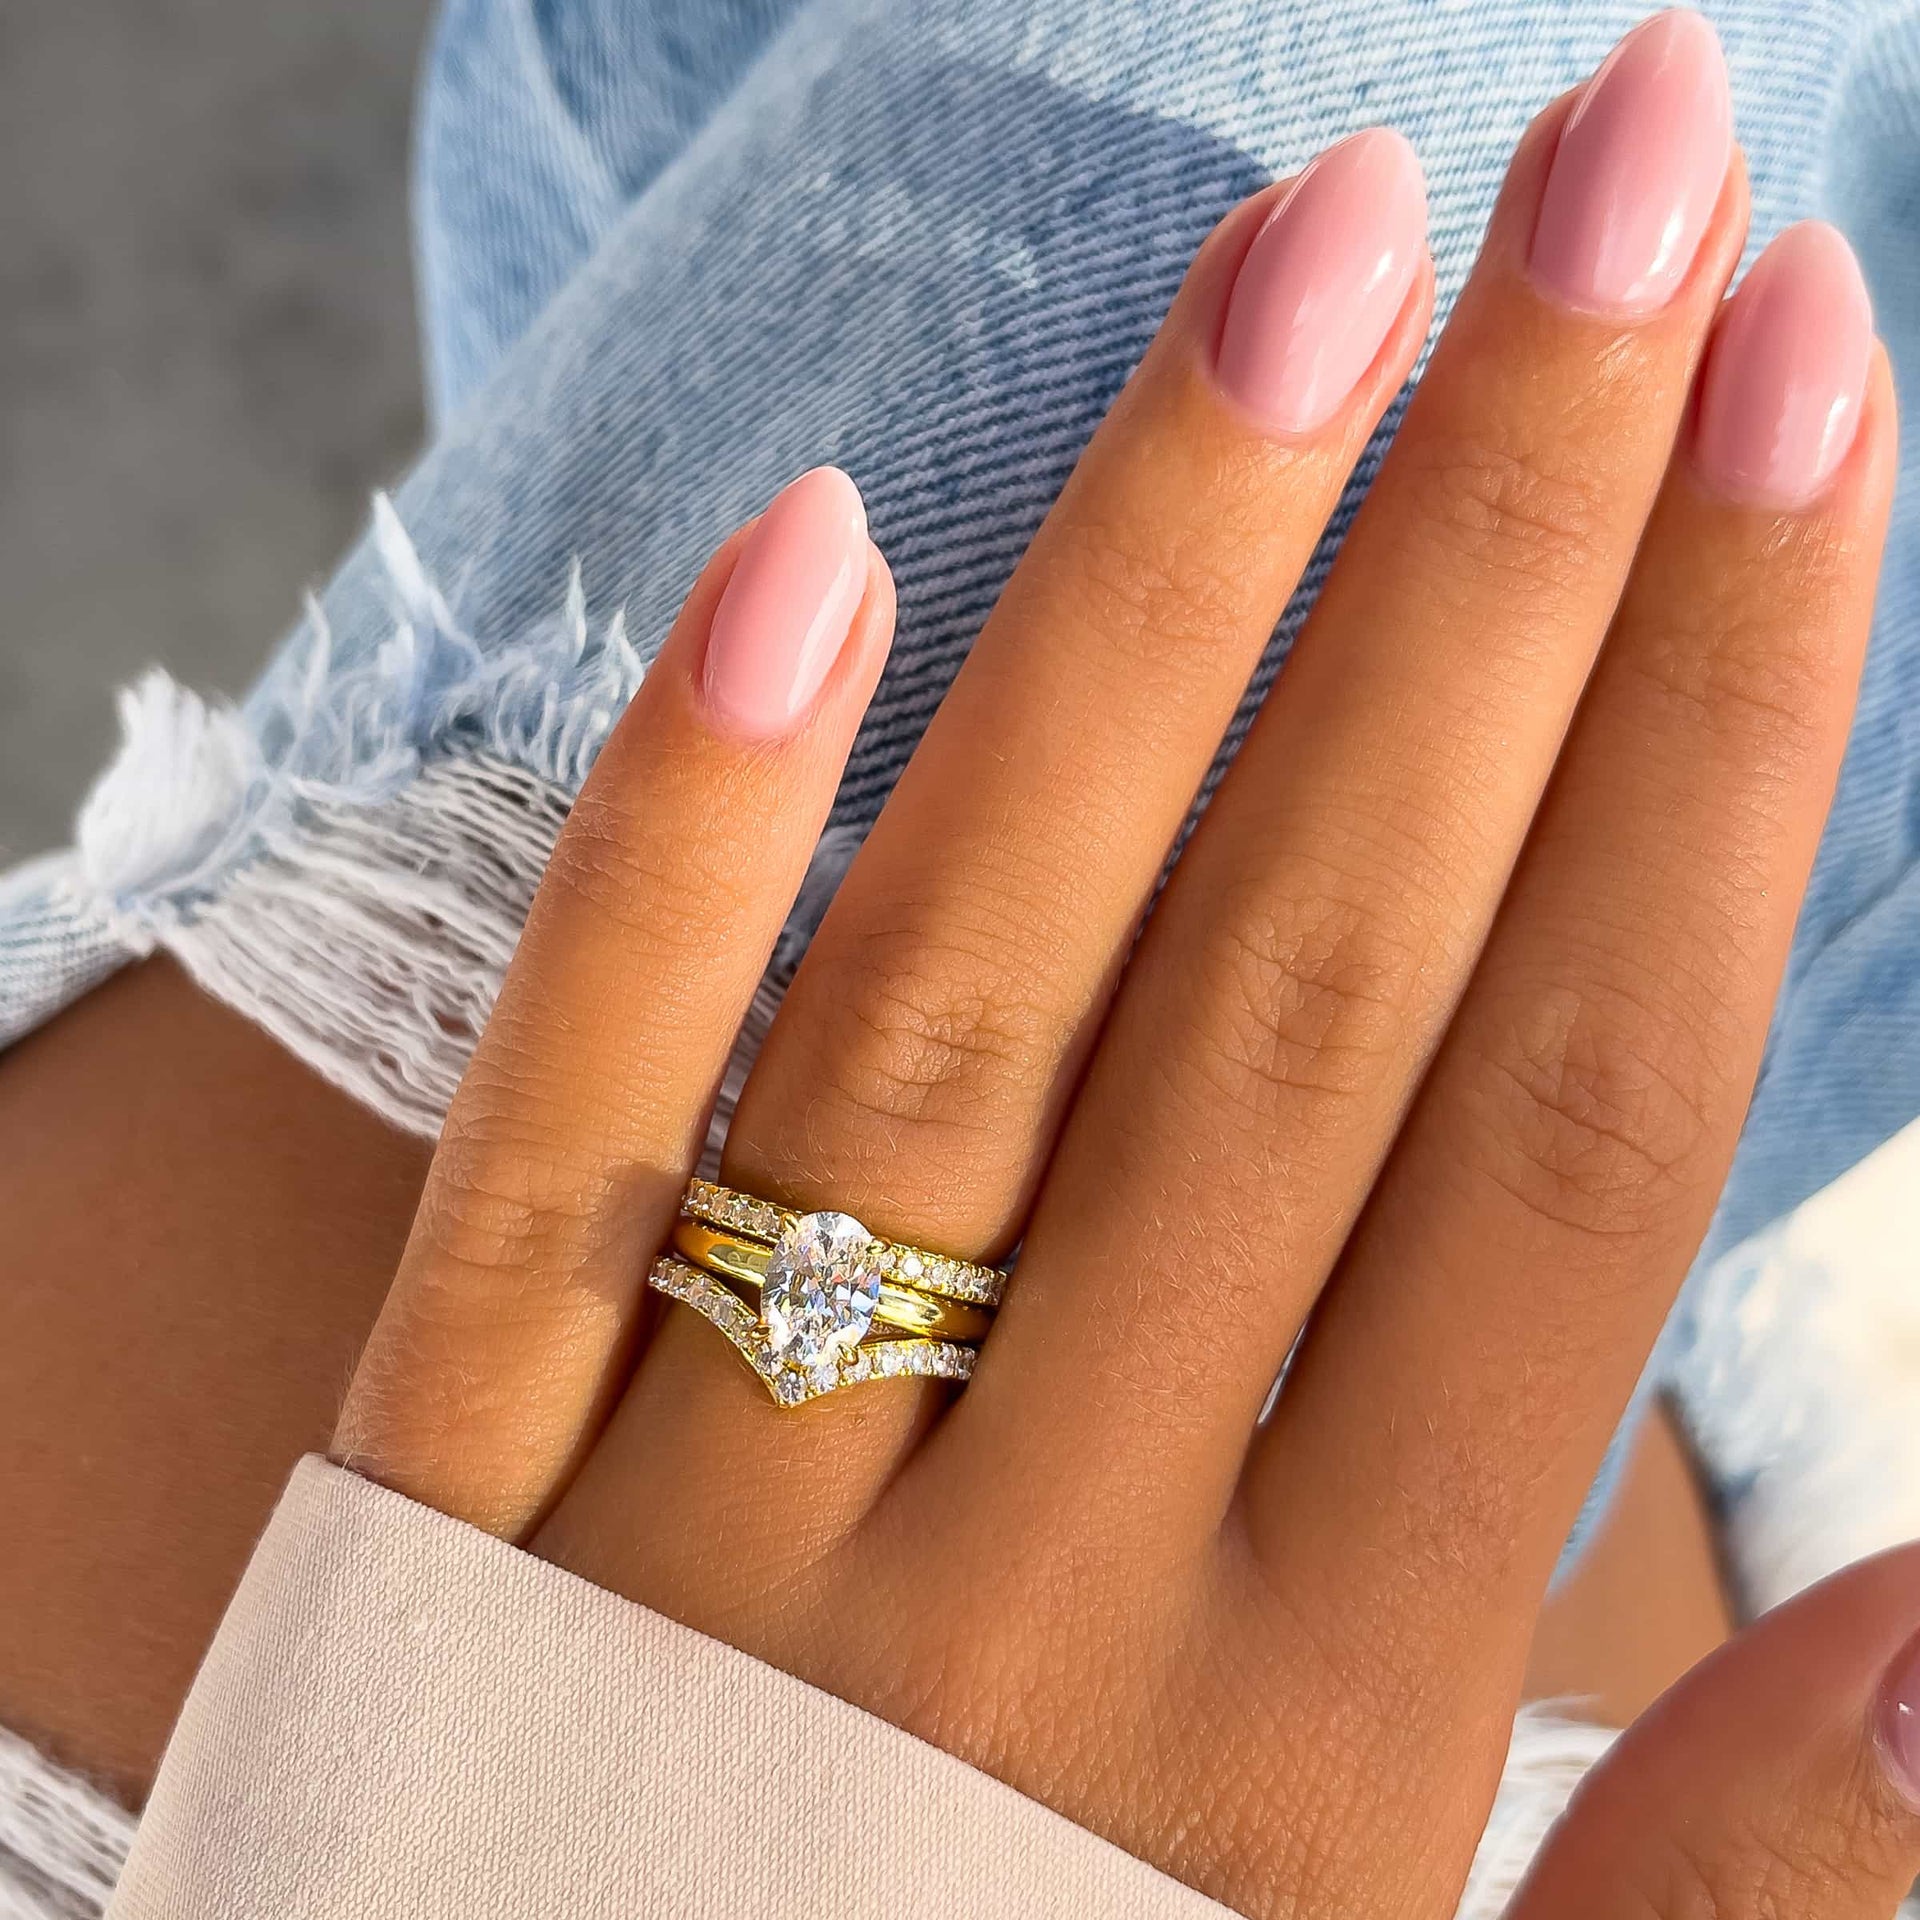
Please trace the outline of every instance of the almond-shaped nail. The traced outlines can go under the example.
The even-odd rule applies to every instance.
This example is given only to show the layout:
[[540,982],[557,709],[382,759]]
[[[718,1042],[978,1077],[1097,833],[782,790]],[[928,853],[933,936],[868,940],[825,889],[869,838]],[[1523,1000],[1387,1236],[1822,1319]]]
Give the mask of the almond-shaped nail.
[[1374,360],[1407,299],[1424,251],[1427,216],[1425,186],[1417,157],[1406,139],[1388,129],[1369,129],[1340,142],[1311,163],[1264,222],[1239,269],[1229,301],[1216,361],[1217,377],[1230,398],[1274,431],[1297,434],[1322,426],[1338,412]]
[[760,740],[791,732],[806,713],[848,638],[868,577],[865,505],[853,480],[831,466],[813,469],[789,484],[767,508],[746,540],[712,618],[705,655],[704,690],[709,706],[727,729]]
[[1625,36],[1587,83],[1562,128],[1539,207],[1530,256],[1531,276],[1544,291],[1574,307],[1620,317],[1638,317],[1661,308],[1678,290],[1692,265],[1723,186],[1732,151],[1732,108],[1724,58],[1714,29],[1697,12],[1677,10],[1656,15]]
[[1920,1637],[1914,1638],[1897,1655],[1882,1681],[1879,1699],[1877,1734],[1881,1759],[1893,1784],[1910,1805],[1920,1812]]
[[1776,509],[1804,507],[1824,489],[1853,445],[1873,357],[1874,329],[1869,295],[1853,251],[1836,229],[1816,221],[1788,228],[1766,248],[1724,310],[1709,346],[1700,394],[1695,439],[1695,462],[1712,487],[1739,501]]

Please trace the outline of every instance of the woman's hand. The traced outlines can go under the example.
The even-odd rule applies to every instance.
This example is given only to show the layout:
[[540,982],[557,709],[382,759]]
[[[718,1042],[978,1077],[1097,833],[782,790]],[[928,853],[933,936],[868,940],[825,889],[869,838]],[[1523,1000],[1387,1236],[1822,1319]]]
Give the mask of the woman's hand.
[[[966,1392],[889,1380],[783,1412],[694,1313],[643,1309],[730,1045],[807,861],[891,628],[890,581],[842,476],[809,475],[713,560],[579,800],[444,1135],[404,1264],[349,1396],[337,1446],[360,1469],[894,1720],[1250,1914],[1450,1913],[1487,1812],[1542,1591],[1724,1177],[1846,732],[1894,465],[1892,393],[1851,256],[1824,228],[1783,236],[1723,311],[1747,216],[1717,49],[1695,16],[1653,21],[1524,138],[1476,270],[1281,678],[1134,946],[1168,850],[1351,468],[1424,340],[1432,295],[1418,170],[1404,142],[1363,134],[1226,218],[1007,589],[815,939],[739,1103],[723,1177],[771,1199],[852,1211],[876,1232],[982,1259],[1022,1246],[1017,1276]],[[1539,1913],[1761,1915],[1779,1908],[1768,1808],[1824,1782],[1857,1851],[1818,1831],[1832,1914],[1885,1911],[1920,1839],[1870,1733],[1877,1668],[1920,1614],[1910,1558],[1857,1577],[1874,1625],[1787,1695],[1710,1667],[1625,1747],[1541,1867]],[[1667,1783],[1738,1704],[1740,1737],[1679,1801]],[[1311,1313],[1284,1394],[1263,1426],[1262,1403]]]
[[1588,1778],[1542,1850],[1505,1920],[1855,1920],[1886,1920],[1913,1883],[1920,1857],[1920,1548],[1910,1545],[1853,1567],[1765,1616],[1696,1667],[1635,1723]]

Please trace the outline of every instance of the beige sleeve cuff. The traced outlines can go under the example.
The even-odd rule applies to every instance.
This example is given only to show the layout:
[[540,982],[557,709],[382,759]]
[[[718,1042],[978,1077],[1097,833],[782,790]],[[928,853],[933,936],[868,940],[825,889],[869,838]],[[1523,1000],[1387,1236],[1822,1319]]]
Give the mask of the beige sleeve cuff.
[[296,1469],[187,1700],[108,1920],[510,1920],[645,1920],[828,1920],[1106,1920],[1219,1920],[1226,1910],[949,1755],[800,1681],[323,1461],[309,1457]]

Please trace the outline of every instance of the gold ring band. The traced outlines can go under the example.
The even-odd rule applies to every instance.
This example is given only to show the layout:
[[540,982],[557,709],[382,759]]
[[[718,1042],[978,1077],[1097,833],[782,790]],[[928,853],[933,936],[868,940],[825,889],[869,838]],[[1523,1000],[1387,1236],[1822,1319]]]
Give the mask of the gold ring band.
[[650,1288],[689,1307],[718,1328],[780,1407],[793,1407],[847,1385],[892,1378],[942,1379],[963,1384],[970,1377],[976,1357],[975,1348],[959,1343],[916,1338],[870,1342],[858,1346],[835,1366],[803,1370],[785,1365],[769,1348],[757,1317],[722,1280],[672,1255],[658,1258],[649,1274]]
[[[991,1308],[999,1306],[1007,1277],[1002,1270],[872,1235],[875,1263],[882,1277],[918,1291]],[[691,1181],[682,1202],[682,1214],[709,1225],[724,1228],[772,1245],[804,1216],[801,1212],[698,1178]]]
[[[884,1281],[880,1285],[872,1319],[916,1336],[970,1342],[978,1342],[992,1326],[992,1311]],[[693,1264],[760,1294],[775,1249],[737,1234],[683,1216],[676,1224],[673,1236],[674,1251]]]
[[[697,1178],[688,1187],[673,1234],[673,1251],[658,1258],[649,1275],[649,1286],[699,1312],[725,1336],[781,1406],[797,1405],[843,1386],[899,1376],[967,1381],[1002,1294],[1006,1275],[995,1269],[883,1239],[843,1212],[799,1212]],[[906,1338],[879,1337],[881,1326],[902,1331]]]

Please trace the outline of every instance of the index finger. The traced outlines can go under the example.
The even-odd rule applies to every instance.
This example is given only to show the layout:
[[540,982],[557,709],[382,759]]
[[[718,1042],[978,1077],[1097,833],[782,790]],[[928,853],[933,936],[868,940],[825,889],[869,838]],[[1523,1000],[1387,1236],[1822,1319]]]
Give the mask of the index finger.
[[502,992],[450,1109],[400,1269],[349,1391],[334,1442],[337,1456],[412,1497],[511,1539],[524,1533],[565,1479],[625,1372],[638,1323],[648,1256],[664,1239],[697,1155],[727,1057],[808,863],[892,634],[893,588],[851,479],[829,467],[801,476],[711,560],[582,791],[559,838]]

